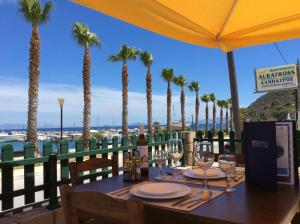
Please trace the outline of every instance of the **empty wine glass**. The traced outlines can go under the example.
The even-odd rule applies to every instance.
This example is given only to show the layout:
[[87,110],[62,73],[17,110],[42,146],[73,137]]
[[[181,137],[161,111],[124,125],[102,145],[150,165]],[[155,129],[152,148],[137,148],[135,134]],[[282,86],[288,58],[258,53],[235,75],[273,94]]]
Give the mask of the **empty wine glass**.
[[167,154],[165,150],[155,150],[154,153],[154,157],[155,161],[159,168],[159,173],[158,177],[162,177],[162,167],[165,162],[167,158]]
[[183,154],[183,147],[182,140],[180,139],[171,139],[169,140],[168,149],[168,154],[170,157],[175,163],[174,179],[177,179],[178,177],[178,173],[179,173],[177,169],[178,163],[178,161],[182,158]]
[[222,154],[220,155],[219,156],[218,162],[219,164],[219,168],[225,173],[226,177],[226,182],[227,186],[225,190],[227,192],[233,192],[236,190],[230,186],[230,181],[231,177],[235,174],[236,162],[236,160],[235,155],[231,154]]
[[198,142],[195,144],[194,153],[194,159],[199,168],[203,170],[204,176],[204,188],[207,189],[208,189],[207,176],[207,170],[213,165],[214,159],[214,155],[213,148],[211,144],[212,143],[204,142]]

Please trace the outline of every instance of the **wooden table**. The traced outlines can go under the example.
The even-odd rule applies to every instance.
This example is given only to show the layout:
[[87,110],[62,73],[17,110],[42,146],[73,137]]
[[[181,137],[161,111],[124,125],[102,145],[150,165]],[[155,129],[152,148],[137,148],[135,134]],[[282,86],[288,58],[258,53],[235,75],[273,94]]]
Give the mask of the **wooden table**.
[[[236,191],[233,193],[225,193],[218,197],[189,212],[184,212],[176,210],[156,207],[151,205],[145,205],[146,224],[147,223],[179,224],[208,223],[238,223],[261,224],[289,223],[297,212],[299,212],[299,190],[297,187],[286,185],[279,185],[277,191],[272,191],[252,186],[247,186],[244,182],[235,187]],[[121,176],[109,178],[103,180],[77,186],[73,189],[76,191],[96,191],[104,193],[107,193],[125,186],[129,183],[123,182],[122,175]],[[149,177],[147,180],[153,180],[158,171],[158,168],[150,168]],[[190,184],[190,186],[198,186],[196,185]]]

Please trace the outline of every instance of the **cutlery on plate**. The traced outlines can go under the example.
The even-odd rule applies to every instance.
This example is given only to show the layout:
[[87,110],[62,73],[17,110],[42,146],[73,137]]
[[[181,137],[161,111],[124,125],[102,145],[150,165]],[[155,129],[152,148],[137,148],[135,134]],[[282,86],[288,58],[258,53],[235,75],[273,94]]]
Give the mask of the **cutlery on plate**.
[[191,199],[193,197],[197,195],[198,194],[193,194],[193,195],[186,197],[183,198],[179,200],[172,204],[172,206],[177,206],[186,201]]
[[198,204],[198,203],[203,201],[203,200],[199,198],[200,199],[195,199],[192,204],[188,205],[187,208],[191,208]]
[[119,190],[112,193],[110,194],[113,195],[118,194],[129,189],[129,185],[128,187],[123,188]]
[[127,189],[127,190],[116,195],[117,197],[122,196],[129,193],[129,189]]

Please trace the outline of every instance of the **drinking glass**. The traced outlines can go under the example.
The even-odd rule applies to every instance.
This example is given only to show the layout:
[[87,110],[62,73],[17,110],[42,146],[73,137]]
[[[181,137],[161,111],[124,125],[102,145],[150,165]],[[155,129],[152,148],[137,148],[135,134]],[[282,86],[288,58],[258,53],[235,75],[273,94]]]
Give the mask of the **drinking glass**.
[[207,189],[208,189],[207,176],[207,170],[213,165],[214,159],[214,155],[213,148],[211,144],[212,143],[202,142],[201,143],[197,143],[195,144],[194,153],[194,159],[199,168],[203,170],[204,174],[204,188]]
[[183,144],[181,139],[170,139],[168,145],[168,154],[169,156],[175,163],[174,179],[178,179],[178,173],[179,173],[177,169],[178,163],[178,161],[182,158],[183,154]]
[[225,173],[226,177],[226,182],[227,186],[225,190],[227,192],[233,192],[236,190],[230,186],[230,181],[231,177],[235,174],[236,163],[236,159],[235,155],[231,154],[222,154],[220,155],[219,156],[218,162],[219,164],[219,168]]
[[154,157],[155,161],[159,168],[159,173],[158,177],[162,177],[162,167],[165,162],[167,158],[167,154],[165,150],[155,150],[154,153]]

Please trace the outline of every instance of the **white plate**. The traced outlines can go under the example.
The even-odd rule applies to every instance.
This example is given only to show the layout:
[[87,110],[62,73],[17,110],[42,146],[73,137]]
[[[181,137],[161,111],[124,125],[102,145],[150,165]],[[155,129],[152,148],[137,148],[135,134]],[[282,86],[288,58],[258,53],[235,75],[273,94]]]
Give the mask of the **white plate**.
[[164,195],[173,194],[182,189],[181,188],[181,187],[176,184],[172,183],[147,183],[138,186],[138,191],[142,192],[141,193],[150,195],[159,196]]
[[[196,174],[197,173],[192,172],[192,170],[185,170],[187,171],[183,171],[183,175],[186,177],[192,178],[195,179],[204,179],[204,176]],[[226,178],[226,176],[221,170],[217,170],[216,168],[216,172],[217,174],[213,176],[207,176],[208,181],[210,179],[221,179]]]
[[138,197],[150,199],[172,199],[182,197],[187,195],[191,193],[191,188],[187,186],[180,184],[176,184],[180,189],[176,192],[170,194],[162,195],[152,195],[146,194],[140,191],[139,189],[140,185],[134,186],[130,189],[130,194]]
[[[206,176],[209,177],[214,177],[218,176],[219,172],[219,170],[212,168],[208,169],[206,172]],[[204,177],[204,170],[198,168],[190,170],[190,172],[191,172],[195,175],[202,177]]]

